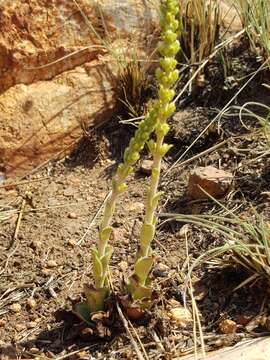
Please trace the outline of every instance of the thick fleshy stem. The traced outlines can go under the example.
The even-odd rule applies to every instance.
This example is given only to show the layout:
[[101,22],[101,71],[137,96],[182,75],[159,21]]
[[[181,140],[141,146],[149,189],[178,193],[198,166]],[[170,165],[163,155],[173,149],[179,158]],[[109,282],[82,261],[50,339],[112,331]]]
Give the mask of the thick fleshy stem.
[[147,286],[149,282],[148,277],[152,267],[153,261],[151,243],[155,235],[156,221],[155,213],[161,193],[158,190],[161,166],[162,159],[172,146],[164,143],[164,138],[169,130],[169,126],[166,122],[168,118],[175,110],[175,106],[172,100],[175,94],[172,88],[178,78],[179,74],[175,68],[177,63],[175,57],[180,47],[176,33],[178,26],[178,22],[175,18],[178,12],[179,6],[178,0],[162,0],[160,10],[161,18],[160,20],[162,29],[161,37],[161,41],[159,45],[159,51],[162,57],[160,61],[160,68],[157,69],[156,75],[159,85],[159,106],[158,123],[155,129],[156,137],[156,143],[153,139],[148,142],[148,146],[153,158],[153,163],[150,184],[147,195],[145,217],[140,236],[140,248],[138,253],[133,276],[129,280],[128,291],[130,292],[134,300],[141,300],[151,295],[151,289]]

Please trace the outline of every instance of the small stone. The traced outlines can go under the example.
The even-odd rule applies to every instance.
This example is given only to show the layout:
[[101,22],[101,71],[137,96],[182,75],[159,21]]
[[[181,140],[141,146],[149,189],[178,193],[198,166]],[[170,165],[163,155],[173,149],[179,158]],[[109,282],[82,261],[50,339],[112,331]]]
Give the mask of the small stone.
[[4,319],[0,319],[0,327],[4,327],[6,325],[6,321]]
[[215,198],[220,198],[224,196],[228,191],[232,183],[233,177],[232,173],[222,170],[216,168],[212,166],[208,166],[206,167],[199,167],[194,170],[191,174],[189,178],[187,193],[190,198],[195,199],[205,199],[209,198],[207,194]]
[[42,245],[42,242],[40,241],[32,241],[30,245],[30,247],[34,250],[40,249]]
[[184,224],[186,225],[183,225],[179,231],[179,235],[182,237],[188,236],[187,235],[188,233],[191,228],[189,224]]
[[55,260],[49,260],[47,263],[47,267],[52,268],[57,267],[57,264]]
[[15,328],[18,332],[20,332],[26,329],[26,325],[24,324],[17,324],[16,323]]
[[75,240],[73,239],[69,239],[68,241],[68,245],[72,247],[75,247],[77,244]]
[[18,303],[14,303],[12,304],[11,304],[9,308],[12,312],[17,313],[19,313],[21,310],[21,305]]
[[30,298],[27,300],[27,307],[30,309],[35,309],[37,305],[36,301],[34,300],[36,299]]
[[143,160],[141,163],[140,171],[144,174],[147,175],[151,175],[153,162],[152,160]]
[[162,263],[159,263],[155,265],[153,272],[154,276],[159,277],[165,277],[167,276],[169,271],[169,267],[166,265]]
[[171,309],[170,309],[169,313],[169,317],[180,327],[182,328],[186,328],[188,325],[192,324],[193,318],[192,320],[192,315],[188,309],[184,307],[179,307]]
[[235,321],[229,319],[225,319],[219,323],[219,328],[222,333],[227,334],[231,334],[235,333],[237,329],[237,325]]
[[128,264],[126,261],[121,261],[119,264],[119,268],[123,271],[121,272],[125,272],[128,268],[129,265]]
[[71,212],[68,214],[68,218],[73,219],[77,219],[78,217],[78,216],[75,212]]

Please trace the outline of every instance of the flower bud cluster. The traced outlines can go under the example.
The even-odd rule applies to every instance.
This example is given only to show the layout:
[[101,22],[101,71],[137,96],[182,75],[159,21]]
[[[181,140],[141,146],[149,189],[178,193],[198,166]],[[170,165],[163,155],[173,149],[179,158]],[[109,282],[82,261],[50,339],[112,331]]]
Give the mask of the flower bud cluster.
[[151,247],[151,243],[154,237],[157,220],[155,214],[156,209],[161,194],[158,190],[158,186],[161,166],[161,160],[170,149],[171,145],[164,143],[164,138],[169,130],[169,126],[165,121],[175,112],[175,105],[172,101],[175,95],[173,88],[180,74],[176,68],[177,64],[175,57],[180,48],[180,45],[178,40],[176,31],[178,27],[178,23],[176,16],[179,10],[179,0],[161,0],[160,16],[161,32],[161,39],[158,48],[161,58],[159,62],[160,66],[156,71],[156,78],[159,85],[158,98],[158,114],[155,127],[156,141],[152,139],[147,142],[149,150],[153,157],[153,164],[150,184],[147,196],[145,217],[140,236],[140,248],[138,252],[133,275],[130,279],[128,288],[134,300],[143,299],[147,294],[151,293],[147,285],[149,281],[148,277],[153,263],[153,256]]

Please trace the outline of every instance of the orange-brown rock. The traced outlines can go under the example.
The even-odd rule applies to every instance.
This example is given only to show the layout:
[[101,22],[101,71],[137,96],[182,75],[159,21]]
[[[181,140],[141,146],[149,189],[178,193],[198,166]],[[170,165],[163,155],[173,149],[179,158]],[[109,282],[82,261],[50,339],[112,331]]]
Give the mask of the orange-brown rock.
[[187,192],[189,197],[193,199],[204,199],[208,198],[208,194],[215,198],[219,198],[225,195],[229,189],[233,179],[233,175],[229,172],[222,170],[216,168],[212,166],[205,167],[199,167],[192,171],[189,180]]
[[[116,58],[103,46],[106,41],[115,54],[126,50],[126,56],[132,57],[132,49],[136,50],[141,60],[151,53],[157,42],[158,24],[157,8],[148,1],[141,0],[6,0],[0,2],[0,171],[7,176],[23,175],[33,168],[48,160],[53,156],[70,150],[85,128],[107,121],[115,110],[117,101],[119,84],[116,77]],[[231,15],[226,15],[229,20]]]
[[155,11],[142,0],[127,0],[122,2],[114,0],[69,0],[8,0],[0,3],[0,169],[8,176],[20,175],[50,159],[53,155],[70,150],[85,128],[108,121],[116,107],[118,92],[118,85],[116,77],[117,68],[115,59],[103,45],[105,40],[114,51],[123,51],[128,49],[128,56],[132,55],[130,50],[133,44],[136,50],[145,49],[150,53],[158,40],[154,30],[159,22]]

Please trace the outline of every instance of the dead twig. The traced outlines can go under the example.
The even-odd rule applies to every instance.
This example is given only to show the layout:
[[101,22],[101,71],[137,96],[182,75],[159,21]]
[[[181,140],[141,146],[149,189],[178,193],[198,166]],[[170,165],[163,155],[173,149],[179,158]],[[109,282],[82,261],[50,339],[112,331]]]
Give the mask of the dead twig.
[[[129,328],[129,326],[128,322],[123,313],[120,307],[118,302],[116,302],[117,309],[121,320],[129,337],[132,344],[139,360],[145,360],[145,359],[138,346],[138,345],[135,340]],[[145,350],[144,351],[145,353]]]

